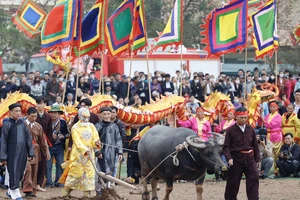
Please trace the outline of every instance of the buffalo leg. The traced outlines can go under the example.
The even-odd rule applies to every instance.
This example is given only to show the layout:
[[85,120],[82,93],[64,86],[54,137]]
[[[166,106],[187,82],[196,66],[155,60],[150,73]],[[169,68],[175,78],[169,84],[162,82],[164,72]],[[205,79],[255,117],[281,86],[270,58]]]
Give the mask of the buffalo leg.
[[202,195],[203,191],[203,187],[202,186],[204,185],[200,184],[198,185],[196,185],[197,200],[203,200]]
[[153,177],[151,181],[152,195],[152,200],[158,200],[157,189],[157,183],[158,185],[159,178],[155,178]]
[[166,187],[166,193],[164,199],[165,200],[169,200],[169,196],[173,189],[173,178],[169,179],[167,179],[166,182],[167,186]]
[[148,179],[144,179],[146,180],[143,179],[148,175],[149,171],[149,170],[148,166],[146,162],[142,162],[141,165],[141,180],[143,180],[143,188],[142,200],[150,200],[150,195],[148,190],[147,183]]
[[195,182],[197,196],[197,200],[203,200],[202,193],[203,195],[203,184],[205,177],[205,172],[206,174],[205,170],[203,173]]
[[[143,190],[144,188],[142,195],[142,200],[150,200],[150,196],[148,190],[147,184],[147,180],[146,178],[143,182]],[[144,178],[144,176],[142,176],[141,179],[142,181]]]

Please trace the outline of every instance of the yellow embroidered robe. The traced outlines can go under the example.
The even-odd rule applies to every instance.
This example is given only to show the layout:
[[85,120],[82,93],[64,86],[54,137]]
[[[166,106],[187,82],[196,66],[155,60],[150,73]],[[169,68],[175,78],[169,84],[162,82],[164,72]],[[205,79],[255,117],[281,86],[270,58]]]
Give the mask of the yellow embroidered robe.
[[90,155],[93,161],[95,160],[94,152],[94,148],[97,148],[95,142],[100,140],[98,133],[95,127],[92,123],[88,123],[88,125],[84,125],[79,121],[72,127],[71,136],[72,134],[73,143],[72,150],[70,155],[69,164],[69,171],[66,179],[65,186],[72,189],[78,189],[84,191],[90,191],[95,189],[95,172],[92,164],[88,156],[84,155],[89,149],[91,153]]
[[294,137],[295,140],[300,140],[300,122],[295,113],[292,113],[290,117],[287,120],[287,113],[286,113],[282,115],[282,130],[283,134],[290,133],[292,133]]

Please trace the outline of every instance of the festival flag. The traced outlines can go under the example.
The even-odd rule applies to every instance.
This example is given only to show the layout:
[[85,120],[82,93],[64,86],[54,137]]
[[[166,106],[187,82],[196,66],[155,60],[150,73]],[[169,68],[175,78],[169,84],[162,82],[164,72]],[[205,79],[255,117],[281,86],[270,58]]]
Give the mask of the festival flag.
[[112,15],[108,20],[106,24],[105,30],[105,34],[108,51],[108,55],[109,55],[113,57],[119,56],[130,48],[130,44],[129,41],[132,30],[133,17],[135,6],[135,0],[124,0],[123,2]]
[[163,48],[163,50],[169,45],[173,45],[177,46],[181,44],[182,44],[183,21],[183,0],[176,0],[171,14],[164,30],[162,34],[159,39],[151,50],[150,53],[151,53],[161,47]]
[[80,40],[82,32],[81,24],[82,22],[82,14],[83,0],[78,0],[78,7],[75,21],[74,34],[73,42],[71,47],[74,47],[71,49],[73,52],[74,48],[81,46],[80,45]]
[[82,0],[60,0],[49,13],[46,18],[43,25],[41,35],[41,40],[42,52],[46,52],[52,49],[59,47],[64,47],[73,45],[74,38],[76,38],[77,32],[77,27],[80,26],[80,21],[78,22],[81,14]]
[[132,44],[132,50],[134,54],[138,53],[136,52],[144,48],[147,44],[146,25],[144,13],[144,1],[142,0],[135,0],[134,18],[133,21],[132,29],[130,37],[130,47]]
[[[97,0],[94,5],[86,15],[83,20],[81,24],[81,36],[80,51],[80,55],[90,55],[90,56],[95,52],[99,50],[103,50],[104,38],[105,23],[107,19],[107,0]],[[78,49],[77,47],[73,50],[75,50],[75,55],[78,56]]]
[[218,9],[216,9],[205,18],[205,24],[199,26],[205,29],[201,33],[204,37],[201,42],[207,46],[203,49],[208,53],[207,57],[211,57],[212,55],[219,56],[229,53],[235,52],[239,49],[241,51],[246,47],[247,43],[247,31],[248,25],[247,21],[248,15],[248,6],[246,1],[242,0],[235,0],[230,2],[230,4]]
[[12,19],[13,23],[17,26],[18,29],[30,38],[34,37],[40,33],[40,29],[44,20],[45,20],[46,16],[47,15],[45,11],[39,7],[36,3],[30,0],[24,0],[21,4],[20,8],[17,11]]
[[272,57],[274,50],[278,50],[278,43],[277,26],[277,22],[276,15],[277,17],[276,8],[276,0],[269,0],[261,9],[250,16],[250,21],[253,28],[252,41],[255,49],[255,53],[256,55],[255,60],[259,59],[263,59],[265,55],[269,54],[270,57]]
[[300,43],[300,24],[296,27],[295,27],[291,34],[291,37],[292,43],[295,47],[296,44]]

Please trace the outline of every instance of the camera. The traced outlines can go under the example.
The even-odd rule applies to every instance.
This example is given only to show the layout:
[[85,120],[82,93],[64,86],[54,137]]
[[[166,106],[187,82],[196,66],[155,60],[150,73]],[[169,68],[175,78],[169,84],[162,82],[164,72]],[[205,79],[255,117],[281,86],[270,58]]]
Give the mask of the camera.
[[285,157],[289,156],[289,151],[287,150],[285,150],[282,152],[283,156],[287,156]]
[[258,143],[259,145],[261,141],[266,141],[266,135],[260,135],[259,138]]

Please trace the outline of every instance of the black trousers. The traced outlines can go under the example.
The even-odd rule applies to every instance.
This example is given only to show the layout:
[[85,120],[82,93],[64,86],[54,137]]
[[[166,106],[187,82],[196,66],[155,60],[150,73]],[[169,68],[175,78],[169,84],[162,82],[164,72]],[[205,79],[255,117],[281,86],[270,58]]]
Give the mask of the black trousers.
[[291,161],[282,159],[278,159],[276,162],[276,164],[278,167],[280,171],[280,175],[284,176],[288,176],[288,175],[292,174],[296,175],[299,171],[299,162],[296,160]]
[[239,162],[233,158],[233,166],[231,166],[228,172],[227,177],[227,181],[225,195],[225,200],[237,200],[237,195],[239,190],[241,178],[242,178],[242,174],[244,173],[246,177],[246,188],[247,196],[248,200],[258,200],[259,198],[258,189],[259,191],[259,176],[255,160],[254,159],[252,155],[251,157],[247,158],[243,163]]

